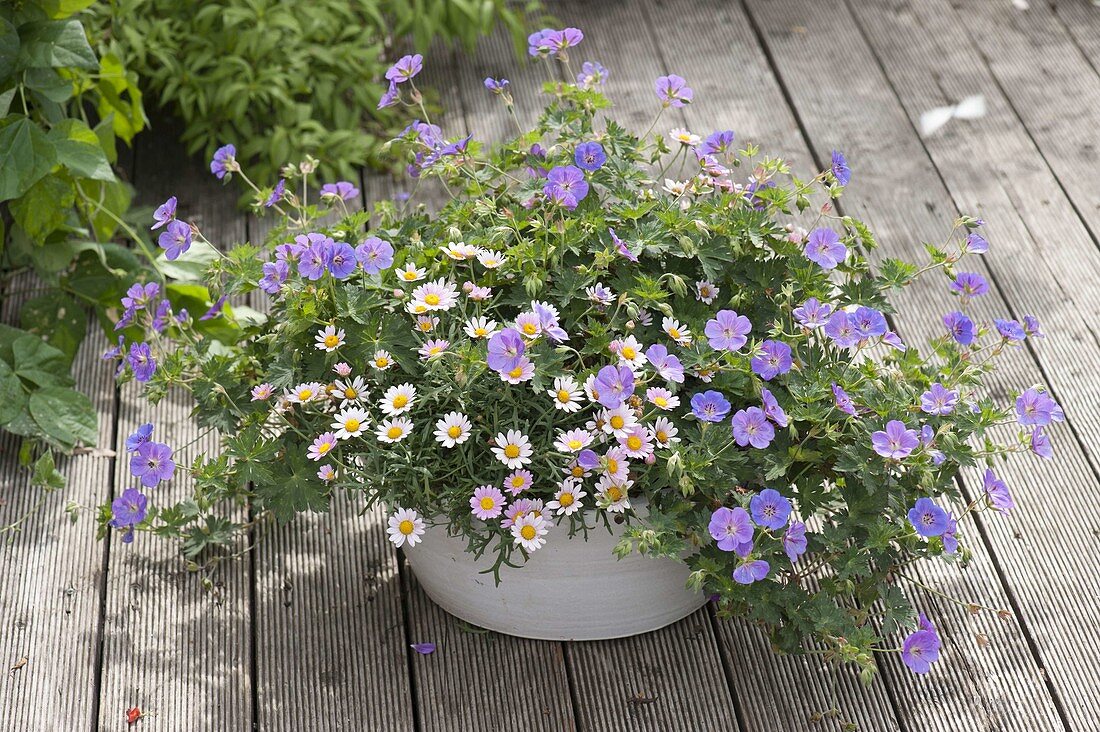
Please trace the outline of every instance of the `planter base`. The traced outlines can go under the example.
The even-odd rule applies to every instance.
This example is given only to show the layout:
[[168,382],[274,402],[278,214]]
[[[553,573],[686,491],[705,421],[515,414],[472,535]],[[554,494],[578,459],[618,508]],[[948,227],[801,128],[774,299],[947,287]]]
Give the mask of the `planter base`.
[[656,630],[686,617],[704,604],[707,598],[686,588],[689,569],[681,562],[632,554],[619,561],[612,553],[620,532],[610,533],[602,527],[589,531],[587,540],[579,536],[567,540],[564,525],[549,535],[550,541],[521,568],[501,567],[501,583],[497,585],[492,574],[480,574],[494,563],[486,556],[477,561],[465,551],[466,539],[448,536],[444,526],[429,527],[419,545],[405,550],[406,559],[427,595],[444,610],[476,626],[519,637],[546,640],[603,640],[624,637]]

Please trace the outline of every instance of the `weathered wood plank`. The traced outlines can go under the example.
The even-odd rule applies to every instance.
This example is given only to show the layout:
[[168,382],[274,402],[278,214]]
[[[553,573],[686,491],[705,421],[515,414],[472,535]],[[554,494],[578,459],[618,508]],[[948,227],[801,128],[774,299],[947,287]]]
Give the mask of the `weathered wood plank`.
[[[956,725],[967,719],[967,728],[986,729],[1009,723],[1047,729],[1063,729],[1056,701],[1045,686],[1040,665],[1027,644],[1042,643],[1052,621],[1048,616],[1053,578],[1039,575],[1039,555],[1089,550],[1070,537],[1065,542],[1074,548],[1051,549],[1051,537],[1061,534],[1046,507],[1050,484],[1092,486],[1096,480],[1080,444],[1064,433],[1058,462],[1048,466],[1026,456],[1010,460],[1001,471],[1012,486],[1022,508],[1010,517],[980,517],[978,527],[995,547],[996,566],[976,551],[975,562],[985,566],[978,578],[972,570],[951,583],[949,567],[934,562],[921,567],[921,575],[934,585],[996,607],[1018,602],[1025,612],[1008,624],[985,618],[967,619],[960,611],[936,610],[942,627],[961,626],[950,641],[943,672],[926,681],[914,679],[892,658],[882,663],[904,702],[898,706],[907,726]],[[826,157],[833,146],[844,147],[858,174],[844,200],[845,209],[867,220],[891,254],[920,257],[920,241],[936,241],[944,237],[944,223],[956,215],[956,206],[928,156],[847,11],[836,2],[812,7],[791,2],[750,3],[750,8],[819,159]],[[927,281],[910,288],[897,298],[903,335],[920,342],[939,333],[938,315],[951,307],[940,283]],[[1019,350],[1009,357],[990,385],[992,393],[1005,399],[1011,390],[1044,381],[1044,375],[1029,351]],[[1018,291],[1000,283],[974,308],[983,319],[1015,312],[1005,297]],[[981,650],[977,644],[961,644],[962,627],[976,633],[999,632],[990,649]],[[1021,252],[1004,254],[1005,242],[978,270],[988,273],[984,265],[999,266]],[[1005,567],[1011,595],[1007,596],[990,580],[995,567]],[[1073,343],[1078,359],[1093,360],[1099,355],[1091,345]],[[845,93],[838,93],[835,85],[822,83],[822,68],[844,82]],[[1060,609],[1063,617],[1083,619],[1068,598]],[[964,477],[972,492],[981,482],[975,471],[968,471]],[[1036,348],[1040,361],[1046,363],[1048,343]],[[1043,271],[1024,260],[1037,280]],[[1043,653],[1042,665],[1059,662]],[[1059,591],[1074,594],[1067,581]],[[924,597],[918,603],[927,608],[932,598]],[[981,540],[969,544],[980,551]],[[981,588],[982,578],[994,585]],[[1069,618],[1065,626],[1078,628]]]
[[[158,723],[166,729],[247,729],[253,724],[251,575],[249,561],[227,562],[218,572],[212,592],[204,591],[197,577],[186,572],[176,546],[144,536],[125,546],[116,535],[111,540],[106,599],[106,614],[99,726],[115,728],[127,708],[136,705],[150,713],[149,725]],[[174,193],[179,199],[181,217],[195,222],[209,239],[220,246],[245,239],[245,218],[238,213],[233,200],[199,164],[186,158],[179,146],[171,143],[170,129],[138,139],[135,179],[142,203],[155,206]],[[190,417],[191,401],[189,395],[174,393],[155,408],[142,400],[134,383],[122,390],[115,450],[125,456],[124,440],[141,422],[155,423],[154,438],[176,448],[177,476],[171,483],[149,491],[153,502],[169,502],[190,493],[186,470],[197,455],[216,452],[216,435],[201,435]],[[136,485],[124,456],[116,464],[115,492]]]
[[[4,674],[0,682],[0,725],[7,729],[52,729],[93,727],[101,627],[101,591],[105,574],[106,547],[94,540],[93,510],[110,496],[115,402],[113,371],[99,360],[107,342],[94,317],[89,317],[88,334],[72,366],[77,388],[90,397],[99,415],[98,450],[58,459],[58,467],[67,480],[65,489],[48,494],[30,485],[30,471],[18,465],[19,438],[6,433],[0,441],[0,525],[7,526],[22,520],[20,531],[0,533],[0,565],[5,579],[0,585],[0,657]],[[17,310],[27,296],[16,291],[33,289],[36,279],[30,273],[8,282],[11,296],[3,301],[3,322],[18,322]],[[71,500],[82,506],[78,522],[71,523],[63,508]]]

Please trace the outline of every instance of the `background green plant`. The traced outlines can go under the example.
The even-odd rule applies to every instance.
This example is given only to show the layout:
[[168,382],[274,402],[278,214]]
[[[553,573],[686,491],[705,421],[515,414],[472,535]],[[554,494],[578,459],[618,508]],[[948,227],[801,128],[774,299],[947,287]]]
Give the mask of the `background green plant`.
[[99,6],[98,17],[112,48],[125,55],[160,103],[185,120],[183,139],[190,153],[211,154],[216,147],[231,142],[260,178],[273,178],[282,163],[312,154],[326,162],[321,177],[351,177],[361,165],[379,165],[380,144],[403,126],[392,110],[378,110],[375,105],[385,88],[386,57],[393,59],[409,43],[424,51],[435,39],[473,49],[478,39],[503,23],[521,43],[526,32],[525,12],[506,0],[317,0],[284,3],[280,0],[214,0],[197,5],[189,0],[112,0]]

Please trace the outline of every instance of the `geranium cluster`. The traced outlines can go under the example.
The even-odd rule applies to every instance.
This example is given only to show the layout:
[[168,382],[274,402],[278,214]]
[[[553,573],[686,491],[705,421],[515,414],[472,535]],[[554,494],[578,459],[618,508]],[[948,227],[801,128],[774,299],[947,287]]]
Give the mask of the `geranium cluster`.
[[[441,179],[452,200],[432,215],[413,201],[379,202],[374,230],[363,234],[366,214],[339,215],[353,185],[329,184],[319,209],[284,192],[273,209],[282,217],[265,243],[232,250],[209,267],[209,289],[226,294],[263,293],[270,315],[243,326],[237,345],[212,349],[181,320],[165,368],[130,367],[159,394],[176,385],[194,392],[199,420],[224,432],[222,454],[195,464],[196,492],[187,504],[137,514],[121,504],[111,520],[128,531],[146,529],[206,548],[269,517],[284,521],[303,510],[323,510],[338,489],[363,506],[385,505],[391,542],[412,552],[431,529],[466,536],[471,552],[514,565],[548,545],[625,524],[618,551],[687,558],[693,587],[712,596],[722,613],[745,615],[770,627],[775,645],[790,652],[816,646],[871,673],[874,651],[896,650],[914,671],[926,672],[941,648],[936,631],[905,599],[898,584],[906,564],[923,557],[966,559],[963,520],[976,512],[1012,510],[1010,491],[994,470],[995,460],[1015,451],[1052,455],[1048,429],[1063,413],[1040,387],[1021,390],[1014,411],[984,396],[983,380],[1001,353],[1041,334],[1036,319],[976,323],[964,311],[989,288],[979,274],[956,270],[962,260],[988,251],[980,220],[962,216],[921,267],[871,254],[877,243],[863,224],[834,210],[853,172],[839,150],[826,168],[804,181],[723,129],[706,136],[659,128],[662,115],[695,99],[686,79],[672,74],[655,80],[655,134],[634,135],[605,115],[607,70],[595,60],[570,68],[584,35],[569,28],[532,34],[529,53],[550,73],[547,108],[536,126],[486,154],[470,136],[446,143],[439,127],[418,120],[392,143],[416,177]],[[888,294],[920,276],[942,278],[946,310],[943,334],[921,349],[903,341],[891,324]],[[424,63],[417,55],[396,63],[385,102],[421,106],[412,82]],[[956,480],[961,468],[984,466],[984,483],[963,495]],[[138,284],[125,305],[132,318],[157,295]],[[512,109],[508,80],[489,78],[484,87]],[[254,517],[248,524],[232,519],[232,505],[249,500]],[[224,154],[211,166],[216,175],[240,171]],[[261,211],[276,189],[255,189]],[[899,648],[884,639],[915,628]]]

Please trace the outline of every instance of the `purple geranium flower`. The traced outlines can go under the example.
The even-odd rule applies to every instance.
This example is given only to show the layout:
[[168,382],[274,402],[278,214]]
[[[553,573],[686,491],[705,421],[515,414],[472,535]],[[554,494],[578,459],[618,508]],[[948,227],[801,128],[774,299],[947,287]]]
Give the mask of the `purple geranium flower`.
[[134,534],[133,527],[144,520],[147,515],[147,497],[134,488],[128,488],[111,503],[112,519],[108,522],[111,527],[125,530],[122,539],[124,543],[132,543]]
[[965,346],[973,343],[975,336],[975,331],[974,324],[971,319],[961,312],[955,311],[944,316],[943,321],[950,333],[953,339],[958,343]]
[[954,411],[958,401],[959,395],[958,391],[948,389],[941,384],[937,382],[931,385],[930,389],[921,395],[921,410],[925,413],[942,416],[949,414]]
[[793,310],[793,314],[799,324],[806,328],[815,329],[825,325],[833,311],[831,305],[821,303],[815,298],[810,298],[799,307]]
[[970,232],[965,239],[964,250],[969,253],[976,254],[981,254],[988,251],[989,245],[986,239],[976,232]]
[[513,370],[519,363],[525,352],[526,347],[521,334],[513,328],[506,328],[494,334],[489,340],[487,346],[487,362],[488,366],[499,373]]
[[333,200],[339,199],[345,201],[349,201],[359,196],[360,190],[350,182],[344,181],[339,181],[335,183],[328,183],[323,185],[320,190],[320,194],[322,198]]
[[574,157],[577,166],[587,171],[595,171],[601,168],[606,161],[606,155],[601,145],[597,142],[585,142],[577,146]]
[[510,82],[506,79],[502,79],[498,80],[488,76],[483,82],[486,89],[495,94],[502,95],[506,93]]
[[417,653],[421,655],[429,655],[435,652],[437,648],[436,643],[427,642],[423,643],[418,643],[410,644],[410,647]]
[[872,444],[875,452],[884,457],[892,459],[901,459],[907,457],[920,444],[916,431],[906,428],[905,424],[898,420],[892,420],[887,423],[884,431],[877,431],[872,434]]
[[177,204],[177,198],[173,196],[169,198],[154,211],[153,217],[155,222],[151,229],[155,230],[165,225],[169,222],[175,219]]
[[135,380],[142,383],[148,382],[152,377],[156,369],[157,365],[151,351],[150,347],[146,342],[131,344],[127,360],[133,372]]
[[267,262],[263,264],[263,276],[259,283],[260,289],[269,294],[274,295],[278,293],[282,285],[286,280],[289,274],[289,266],[286,261],[277,261],[273,262]]
[[309,244],[302,250],[298,264],[299,275],[311,281],[315,281],[321,279],[327,270],[333,250],[334,243],[332,239],[319,234],[308,234]]
[[589,191],[589,186],[581,169],[572,165],[554,167],[547,175],[547,182],[544,186],[544,193],[558,204],[570,210],[576,207],[578,203],[586,197]]
[[888,331],[882,337],[884,343],[898,350],[905,351],[906,347],[904,343],[896,332]]
[[223,293],[199,319],[201,321],[206,321],[211,320],[220,314],[228,297],[229,296]]
[[190,248],[192,241],[192,230],[189,224],[180,220],[174,219],[168,222],[166,228],[158,237],[158,245],[165,250],[165,257],[169,260],[174,260]]
[[708,527],[710,534],[716,541],[717,546],[724,551],[733,551],[739,546],[752,541],[754,529],[748,513],[744,508],[738,507],[731,509],[727,507],[721,507],[713,512]]
[[285,195],[286,183],[285,179],[279,179],[272,191],[263,203],[264,207],[271,208],[281,201]]
[[855,312],[849,315],[849,320],[857,337],[863,340],[885,335],[888,329],[886,318],[881,312],[870,307],[860,306]]
[[751,360],[750,365],[753,372],[765,380],[770,380],[778,375],[786,374],[792,367],[792,352],[790,346],[780,341],[770,340],[765,340],[761,345],[757,354]]
[[336,279],[341,280],[345,279],[353,273],[359,264],[355,249],[348,243],[342,241],[333,243],[329,257],[328,266],[331,273]]
[[1006,514],[1014,508],[1014,501],[1008,488],[1005,482],[996,475],[992,469],[987,468],[984,476],[983,485],[983,492],[989,503],[995,509]]
[[632,262],[638,262],[638,256],[633,253],[626,245],[624,241],[619,237],[613,228],[609,228],[608,230],[618,253],[627,259]]
[[226,176],[239,169],[235,159],[236,151],[235,146],[231,144],[227,144],[217,149],[214,154],[210,166],[210,170],[219,180],[223,180]]
[[173,451],[167,444],[154,442],[146,442],[139,446],[131,458],[130,468],[133,475],[140,478],[141,484],[146,487],[154,487],[161,481],[168,481],[174,476],[175,463],[172,457]]
[[159,284],[154,282],[143,285],[140,283],[134,283],[128,289],[125,296],[121,298],[121,304],[128,310],[139,310],[143,309],[159,294],[160,288]]
[[664,107],[680,108],[693,101],[693,90],[688,85],[684,78],[674,74],[660,77],[655,82],[655,92]]
[[906,666],[915,673],[924,674],[928,672],[932,663],[938,660],[941,644],[934,626],[921,614],[921,628],[907,636],[903,642],[902,659]]
[[388,241],[372,236],[363,241],[355,250],[359,263],[367,274],[374,275],[390,267],[394,260],[394,249]]
[[623,364],[618,366],[605,366],[598,371],[594,384],[598,397],[597,401],[606,408],[613,409],[619,407],[625,399],[633,395],[635,388],[635,379],[632,370]]
[[739,446],[743,447],[748,446],[758,449],[766,448],[774,438],[775,434],[774,428],[768,420],[765,412],[757,407],[750,407],[738,411],[733,417],[731,423],[733,437]]
[[849,184],[851,177],[851,172],[846,159],[842,152],[833,149],[831,157],[831,170],[839,185],[846,186]]
[[127,437],[125,444],[127,452],[134,452],[143,444],[150,440],[154,427],[152,423],[146,423],[138,427],[136,431]]
[[947,527],[941,537],[944,547],[945,552],[949,554],[954,554],[958,551],[959,543],[957,536],[957,520],[950,511],[947,514]]
[[1046,336],[1041,332],[1038,320],[1035,316],[1029,315],[1024,315],[1024,328],[1027,336],[1041,338]]
[[770,566],[768,562],[764,560],[753,560],[746,558],[734,571],[732,575],[733,579],[740,584],[748,584],[765,579],[770,570]]
[[420,54],[414,54],[404,56],[396,62],[386,71],[385,76],[386,79],[396,84],[400,84],[409,81],[417,75],[423,69],[423,56]]
[[380,98],[376,108],[380,110],[394,105],[398,100],[400,93],[397,84],[391,81],[386,91]]
[[661,377],[676,383],[684,383],[684,369],[678,357],[669,353],[668,348],[661,344],[652,344],[645,352],[646,357],[650,364],[658,373]]
[[734,310],[722,310],[717,313],[716,317],[707,321],[704,332],[707,337],[710,347],[716,350],[736,351],[746,344],[747,338],[752,326],[747,316],[738,315]]
[[722,421],[729,413],[731,406],[729,402],[722,393],[714,390],[693,394],[690,402],[693,413],[699,420],[712,423]]
[[824,332],[838,347],[845,348],[857,344],[860,340],[850,316],[844,310],[836,310],[829,318],[824,327]]
[[782,542],[784,550],[792,564],[796,563],[801,556],[806,552],[808,545],[806,537],[806,527],[804,523],[797,521],[791,523],[783,537]]
[[1049,438],[1046,434],[1043,427],[1035,427],[1031,434],[1030,443],[1030,448],[1032,452],[1042,458],[1049,459],[1053,459],[1053,448]]
[[554,56],[562,54],[569,48],[577,46],[583,41],[584,35],[582,31],[576,28],[569,27],[559,30],[552,30],[543,40],[550,48],[550,55]]
[[996,329],[1003,339],[1009,342],[1018,342],[1023,341],[1026,337],[1026,333],[1023,326],[1018,321],[1010,319],[995,319],[994,324]]
[[1033,387],[1022,393],[1016,400],[1017,421],[1024,426],[1047,426],[1053,421],[1061,421],[1064,417],[1062,411],[1055,401],[1045,392],[1040,391]]
[[548,40],[549,36],[555,32],[551,29],[545,28],[528,35],[528,49],[529,55],[533,57],[543,55],[547,55],[551,52],[551,47]]
[[695,149],[696,155],[700,158],[710,155],[724,155],[734,151],[734,147],[735,133],[731,130],[717,131],[711,134],[699,145]]
[[908,519],[918,534],[926,538],[940,536],[946,531],[948,524],[948,516],[946,511],[937,505],[929,498],[919,498],[908,513]]
[[820,227],[815,229],[808,235],[806,244],[804,248],[804,256],[817,264],[826,270],[832,270],[845,260],[847,253],[847,249],[836,232],[828,228]]
[[950,283],[950,289],[962,296],[967,298],[980,296],[988,293],[988,285],[985,279],[980,274],[971,272],[962,272],[957,274],[956,279]]
[[753,520],[758,526],[773,530],[777,530],[787,525],[792,509],[790,501],[777,491],[770,488],[766,488],[750,500],[750,509]]
[[855,407],[849,395],[838,385],[833,382],[832,388],[835,406],[842,411],[847,413],[852,416],[856,416],[857,414]]
[[767,388],[761,389],[761,396],[763,404],[763,409],[767,417],[779,427],[788,427],[788,418],[785,412],[780,406],[772,393]]
[[581,71],[577,76],[577,83],[586,88],[591,89],[599,85],[603,85],[609,76],[609,72],[600,62],[586,61],[582,64]]

